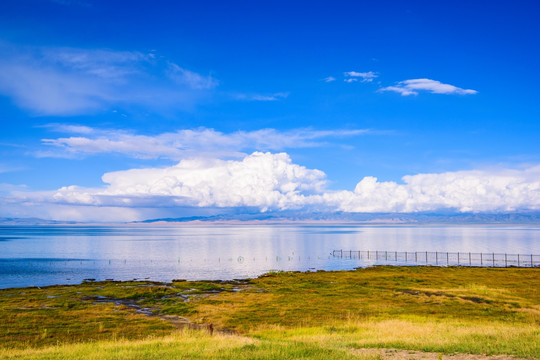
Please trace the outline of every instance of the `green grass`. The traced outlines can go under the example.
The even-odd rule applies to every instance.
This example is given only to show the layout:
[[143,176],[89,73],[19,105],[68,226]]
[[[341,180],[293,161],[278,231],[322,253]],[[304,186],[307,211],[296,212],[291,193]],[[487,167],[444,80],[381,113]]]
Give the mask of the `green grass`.
[[[0,357],[31,358],[161,358],[211,358],[217,354],[222,358],[326,358],[359,358],[354,349],[370,347],[385,347],[443,353],[504,354],[528,358],[540,358],[540,269],[441,268],[435,267],[375,267],[356,271],[303,273],[277,272],[243,282],[176,281],[171,284],[144,282],[99,282],[68,286],[0,290]],[[138,314],[126,304],[152,309],[155,315],[184,317],[195,323],[208,324],[237,331],[238,335],[212,337],[203,332],[178,332],[175,327],[159,318]],[[194,350],[198,345],[211,350],[199,354]],[[122,301],[124,305],[101,301]]]
[[[103,296],[120,295],[126,298],[133,296],[133,292],[138,291],[116,283],[95,283],[76,286],[58,286],[42,288],[9,289],[0,291],[0,347],[17,347],[21,348],[43,346],[60,343],[98,340],[116,338],[139,339],[152,334],[156,336],[170,334],[175,327],[156,318],[151,318],[135,313],[127,307],[116,306],[112,303],[97,303],[87,298],[99,294]],[[156,293],[155,289],[145,288],[146,293],[140,295],[147,298],[149,293]]]

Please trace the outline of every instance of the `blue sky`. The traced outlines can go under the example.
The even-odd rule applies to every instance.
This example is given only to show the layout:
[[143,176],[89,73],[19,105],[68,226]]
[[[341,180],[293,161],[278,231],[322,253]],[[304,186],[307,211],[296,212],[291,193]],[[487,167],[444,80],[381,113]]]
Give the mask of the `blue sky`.
[[534,1],[504,1],[250,2],[213,2],[123,1],[59,0],[53,1],[5,0],[0,6],[0,216],[32,216],[71,220],[127,220],[228,211],[275,211],[297,209],[318,211],[405,212],[449,210],[483,212],[540,210],[540,110],[537,103],[540,88],[539,3]]

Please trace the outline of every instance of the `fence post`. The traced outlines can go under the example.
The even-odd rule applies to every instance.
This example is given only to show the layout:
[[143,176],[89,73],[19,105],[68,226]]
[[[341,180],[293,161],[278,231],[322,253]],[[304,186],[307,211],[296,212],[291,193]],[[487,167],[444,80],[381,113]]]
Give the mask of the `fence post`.
[[530,255],[531,261],[531,269],[533,266],[533,255],[532,254]]
[[449,264],[449,254],[447,251],[446,255],[447,261],[447,267]]
[[520,254],[518,254],[518,267],[520,267]]
[[426,264],[428,264],[428,253],[426,250]]
[[469,251],[469,266],[472,266],[471,254]]
[[438,265],[438,252],[436,252],[436,265]]
[[505,267],[508,267],[507,260],[507,255],[505,252]]
[[415,262],[417,263],[418,262],[417,253],[416,251],[415,253]]
[[407,262],[407,252],[405,252],[405,262]]
[[370,258],[370,252],[368,249],[367,254],[368,261]]
[[483,253],[480,253],[481,257],[481,266],[483,266]]
[[494,253],[492,253],[492,267],[495,267],[495,260]]
[[460,265],[460,254],[458,250],[457,257],[457,261],[459,267]]

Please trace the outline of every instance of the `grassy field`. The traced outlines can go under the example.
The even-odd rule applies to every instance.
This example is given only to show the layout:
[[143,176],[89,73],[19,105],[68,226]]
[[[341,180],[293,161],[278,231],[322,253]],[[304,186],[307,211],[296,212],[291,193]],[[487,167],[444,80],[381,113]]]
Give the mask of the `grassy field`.
[[[519,269],[411,267],[374,267],[346,272],[275,273],[245,281],[221,282],[195,282],[177,281],[170,284],[138,282],[92,282],[79,285],[0,290],[0,358],[55,359],[73,358],[90,359],[147,359],[192,358],[279,359],[286,358],[337,359],[359,358],[374,359],[380,355],[358,351],[365,348],[390,348],[452,354],[512,355],[523,358],[540,358],[540,269]],[[213,325],[214,334],[188,326],[179,330],[186,323]],[[219,329],[228,329],[226,334]]]

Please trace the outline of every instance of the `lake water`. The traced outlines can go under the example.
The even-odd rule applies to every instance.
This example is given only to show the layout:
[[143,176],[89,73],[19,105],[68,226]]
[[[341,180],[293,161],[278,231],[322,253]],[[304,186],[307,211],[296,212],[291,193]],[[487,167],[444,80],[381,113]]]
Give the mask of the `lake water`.
[[144,225],[121,226],[0,226],[0,288],[80,283],[85,279],[108,279],[121,280],[144,279],[169,282],[173,279],[208,280],[254,277],[272,270],[343,270],[372,265],[377,261],[362,259],[342,259],[331,256],[332,251],[338,249],[351,250],[468,252],[540,254],[540,226],[412,226],[320,225],[166,225],[162,226]]

